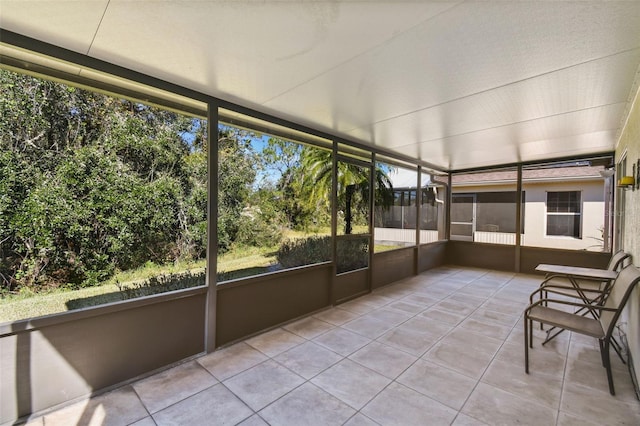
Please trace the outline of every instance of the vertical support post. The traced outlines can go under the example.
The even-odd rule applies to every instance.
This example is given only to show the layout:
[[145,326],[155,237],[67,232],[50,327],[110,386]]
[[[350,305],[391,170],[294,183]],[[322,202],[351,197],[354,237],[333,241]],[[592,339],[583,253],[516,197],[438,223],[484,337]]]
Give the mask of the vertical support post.
[[612,217],[613,195],[612,184],[613,176],[604,176],[604,189],[605,213],[603,229],[603,250],[606,252],[611,252],[612,248],[611,240],[612,234],[612,223],[613,225]]
[[521,269],[521,242],[522,220],[522,207],[523,203],[522,196],[522,164],[517,165],[517,174],[516,197],[516,223],[515,246],[515,257],[514,272],[519,273]]
[[374,257],[375,232],[374,223],[375,194],[376,178],[376,156],[375,152],[371,152],[371,163],[369,167],[369,224],[368,222],[369,230],[369,262],[367,273],[367,281],[368,291],[372,292],[372,279],[373,275],[372,273]]
[[414,275],[417,275],[419,272],[420,250],[420,226],[422,203],[422,166],[419,165],[417,168],[416,197],[416,210],[415,231],[414,270]]
[[450,226],[451,218],[452,194],[453,193],[452,184],[452,173],[450,172],[448,173],[447,192],[447,204],[445,210],[445,237],[447,240],[451,240],[451,224]]
[[333,264],[332,273],[329,291],[330,303],[331,305],[335,305],[335,290],[337,271],[337,228],[338,224],[337,217],[337,211],[338,171],[337,156],[338,158],[338,144],[334,139],[332,146],[332,170],[331,201],[331,257]]
[[205,315],[205,351],[209,353],[214,351],[216,347],[217,287],[217,230],[218,208],[218,125],[219,116],[217,104],[209,101],[208,108],[207,131],[207,193],[207,243],[206,282],[208,286]]

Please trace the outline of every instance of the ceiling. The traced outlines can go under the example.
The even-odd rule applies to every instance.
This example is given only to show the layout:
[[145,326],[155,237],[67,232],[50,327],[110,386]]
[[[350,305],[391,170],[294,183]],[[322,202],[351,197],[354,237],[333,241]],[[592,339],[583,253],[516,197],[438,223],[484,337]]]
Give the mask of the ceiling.
[[640,61],[640,1],[521,2],[431,1],[158,1],[104,0],[46,1],[0,0],[0,27],[251,108],[394,153],[414,158],[446,170],[455,170],[613,151],[637,87]]

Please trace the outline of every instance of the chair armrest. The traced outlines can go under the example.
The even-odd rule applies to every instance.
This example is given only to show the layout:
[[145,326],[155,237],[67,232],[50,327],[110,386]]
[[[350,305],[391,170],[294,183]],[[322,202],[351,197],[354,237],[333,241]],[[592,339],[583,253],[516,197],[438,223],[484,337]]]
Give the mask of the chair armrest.
[[587,304],[557,299],[542,298],[532,303],[524,310],[527,312],[534,307],[540,305],[544,303],[546,307],[550,303],[554,304],[558,304],[576,307],[599,311],[608,311],[615,312],[617,309],[604,307],[605,306]]

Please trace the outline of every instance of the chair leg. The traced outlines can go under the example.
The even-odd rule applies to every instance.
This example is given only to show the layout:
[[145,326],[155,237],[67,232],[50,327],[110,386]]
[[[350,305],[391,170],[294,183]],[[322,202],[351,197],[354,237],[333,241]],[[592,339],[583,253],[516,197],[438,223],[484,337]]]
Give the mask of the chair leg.
[[604,365],[606,369],[610,393],[611,395],[615,395],[615,391],[613,381],[611,367],[609,351],[609,345],[610,343],[608,339],[606,339],[603,345],[601,342],[601,347],[603,348],[602,357],[603,357]]
[[530,320],[527,320],[526,313],[523,321],[524,325],[524,340],[525,362],[525,373],[529,375],[529,362],[528,358],[529,340],[529,324]]

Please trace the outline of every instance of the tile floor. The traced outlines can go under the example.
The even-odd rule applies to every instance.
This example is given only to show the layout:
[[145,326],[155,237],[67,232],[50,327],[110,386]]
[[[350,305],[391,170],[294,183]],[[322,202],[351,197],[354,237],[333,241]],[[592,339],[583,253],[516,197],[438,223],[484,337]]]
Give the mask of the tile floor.
[[636,399],[626,366],[613,354],[616,397],[610,396],[595,340],[566,332],[544,347],[540,345],[542,333],[537,330],[531,357],[531,375],[524,374],[522,315],[529,293],[540,283],[537,277],[466,268],[442,267],[391,285],[367,295],[182,364],[93,399],[71,405],[30,421],[28,425],[244,425],[513,425],[640,425],[640,402]]

